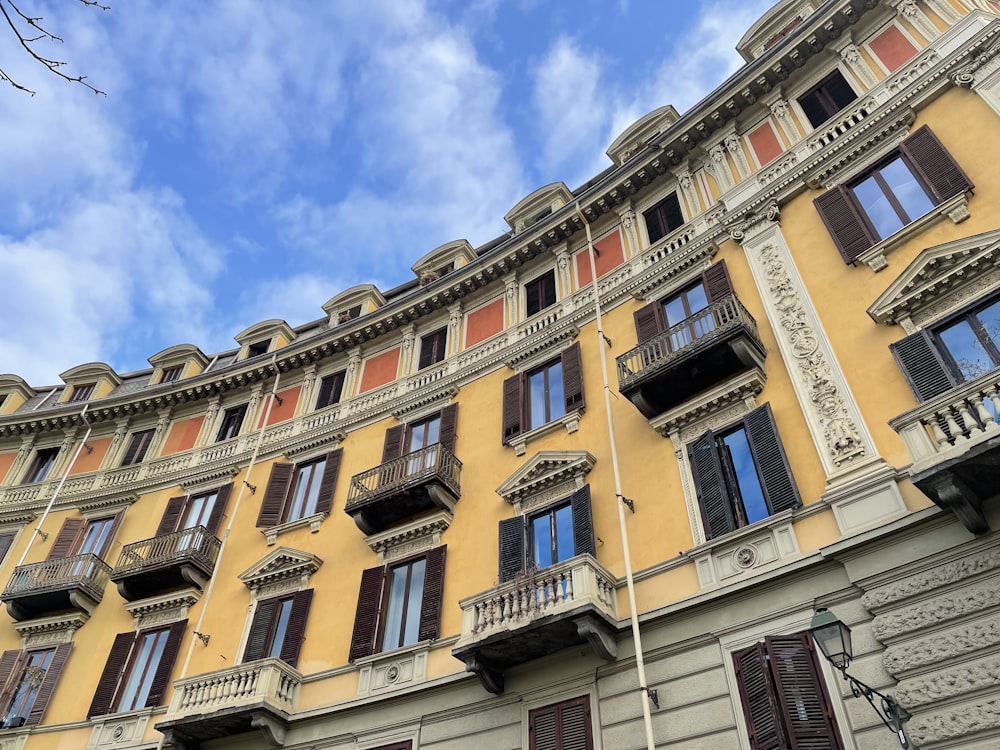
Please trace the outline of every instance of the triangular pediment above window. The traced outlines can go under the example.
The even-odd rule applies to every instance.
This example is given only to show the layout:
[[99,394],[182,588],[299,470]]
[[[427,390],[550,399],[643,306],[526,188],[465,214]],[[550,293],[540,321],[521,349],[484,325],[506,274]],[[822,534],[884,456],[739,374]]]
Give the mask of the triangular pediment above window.
[[875,301],[868,309],[868,313],[877,323],[899,324],[909,332],[919,329],[968,303],[1000,285],[1000,272],[997,268],[1000,257],[1000,229],[987,232],[927,248],[919,253],[916,257]]
[[301,588],[307,588],[309,578],[322,565],[323,560],[314,554],[286,547],[280,547],[270,553],[237,577],[251,590],[257,590],[277,583],[297,580]]
[[509,503],[513,505],[521,504],[527,499],[550,494],[554,491],[558,494],[568,494],[583,485],[585,476],[589,473],[596,461],[593,455],[585,451],[539,451],[510,477],[495,491]]

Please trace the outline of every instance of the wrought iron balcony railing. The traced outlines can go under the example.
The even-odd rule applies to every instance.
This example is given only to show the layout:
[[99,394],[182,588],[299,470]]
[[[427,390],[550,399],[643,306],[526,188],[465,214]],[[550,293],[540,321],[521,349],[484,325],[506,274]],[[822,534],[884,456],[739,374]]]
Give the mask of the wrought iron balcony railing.
[[214,567],[222,543],[202,525],[126,545],[122,550],[118,561],[111,575],[115,579],[153,567],[159,567],[183,560],[196,560],[211,571]]
[[104,589],[109,579],[110,567],[96,555],[90,553],[17,566],[0,599],[5,600],[70,588],[79,588],[84,590],[98,602],[102,598]]
[[404,492],[413,486],[432,480],[440,481],[456,498],[460,495],[460,478],[462,463],[452,452],[438,442],[425,448],[387,462],[352,477],[345,509],[349,513],[354,510],[382,501]]

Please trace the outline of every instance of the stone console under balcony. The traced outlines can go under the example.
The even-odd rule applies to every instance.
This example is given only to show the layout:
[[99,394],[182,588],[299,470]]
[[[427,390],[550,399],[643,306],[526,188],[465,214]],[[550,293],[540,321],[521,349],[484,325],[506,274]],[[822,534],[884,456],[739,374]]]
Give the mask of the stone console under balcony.
[[498,695],[504,691],[503,673],[505,669],[583,643],[589,643],[602,658],[612,662],[616,657],[617,612],[614,576],[588,554],[577,556],[547,568],[527,572],[494,588],[461,601],[463,616],[461,637],[451,653],[466,663],[467,670],[476,673],[487,690]]

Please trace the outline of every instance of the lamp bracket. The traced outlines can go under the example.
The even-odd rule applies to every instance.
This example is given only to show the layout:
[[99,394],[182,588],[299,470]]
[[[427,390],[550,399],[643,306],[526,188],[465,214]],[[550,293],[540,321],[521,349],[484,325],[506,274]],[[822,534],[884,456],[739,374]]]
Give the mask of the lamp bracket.
[[[873,708],[887,727],[896,734],[902,748],[910,748],[909,744],[902,727],[904,712],[892,696],[883,693],[862,682],[848,673],[845,667],[841,669],[844,679],[848,681],[853,695],[865,698]],[[877,703],[875,697],[879,699]]]

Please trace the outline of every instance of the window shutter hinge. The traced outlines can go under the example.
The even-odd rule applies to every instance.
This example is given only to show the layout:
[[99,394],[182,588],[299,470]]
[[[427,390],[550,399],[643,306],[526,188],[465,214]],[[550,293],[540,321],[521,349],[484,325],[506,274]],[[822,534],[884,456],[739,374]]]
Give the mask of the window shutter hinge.
[[640,688],[646,693],[648,698],[655,708],[659,709],[660,707],[658,700],[658,693],[657,689],[646,687]]
[[621,494],[617,494],[617,496],[621,502],[625,504],[634,515],[635,512],[635,504],[633,500]]
[[245,479],[244,478],[243,483],[250,491],[251,495],[255,495],[256,487],[255,485],[251,484]]

